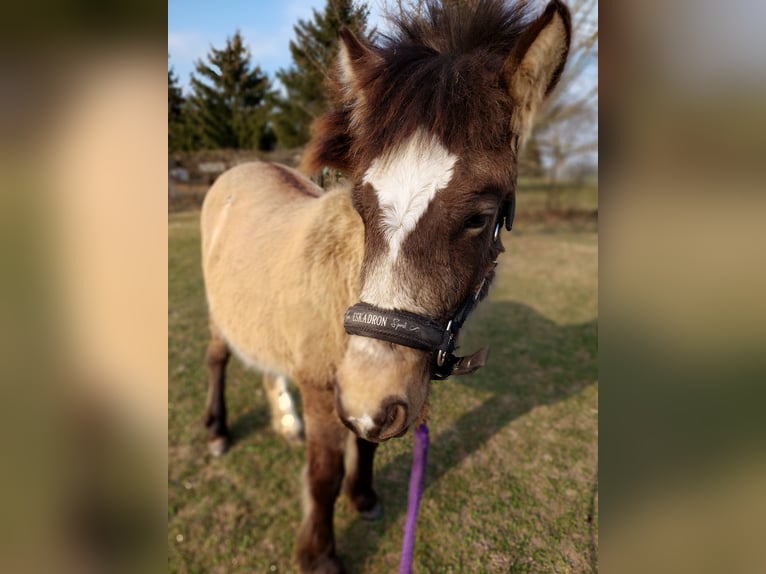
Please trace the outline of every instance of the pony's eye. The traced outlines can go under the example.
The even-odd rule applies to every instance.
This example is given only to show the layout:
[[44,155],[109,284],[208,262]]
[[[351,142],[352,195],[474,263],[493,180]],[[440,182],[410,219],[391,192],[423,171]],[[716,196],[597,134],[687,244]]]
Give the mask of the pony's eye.
[[490,216],[484,214],[478,213],[480,214],[475,214],[466,219],[464,223],[464,229],[467,231],[479,231],[484,229],[487,225],[489,221]]

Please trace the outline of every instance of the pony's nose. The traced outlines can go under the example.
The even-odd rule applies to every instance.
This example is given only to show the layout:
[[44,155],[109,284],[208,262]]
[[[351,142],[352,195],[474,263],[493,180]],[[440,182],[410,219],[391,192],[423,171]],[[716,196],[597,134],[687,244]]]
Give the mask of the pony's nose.
[[381,442],[406,433],[409,408],[407,403],[400,399],[386,401],[374,418],[367,414],[357,417],[347,415],[340,400],[337,401],[337,409],[341,420],[345,426],[364,439],[376,442]]
[[406,425],[408,417],[408,409],[407,404],[401,401],[397,401],[390,404],[383,409],[384,418],[382,424],[380,425],[377,440],[384,441],[404,433],[407,429]]

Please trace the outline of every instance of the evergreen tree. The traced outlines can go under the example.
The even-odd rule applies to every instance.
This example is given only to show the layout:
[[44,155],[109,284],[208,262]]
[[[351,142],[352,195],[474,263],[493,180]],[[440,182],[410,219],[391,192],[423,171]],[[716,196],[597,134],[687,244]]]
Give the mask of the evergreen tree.
[[169,66],[168,71],[168,147],[170,151],[175,151],[182,148],[181,139],[183,128],[183,116],[182,111],[185,102],[177,77]]
[[365,2],[357,3],[352,0],[328,0],[324,10],[320,13],[314,9],[312,21],[301,20],[294,26],[295,38],[289,45],[294,64],[287,70],[280,70],[276,75],[285,88],[286,96],[276,98],[275,106],[274,125],[281,146],[293,147],[307,143],[309,136],[309,128],[312,121],[326,111],[327,105],[325,82],[332,75],[338,49],[338,32],[344,24],[360,38],[368,38],[367,23],[369,8]]
[[271,93],[270,81],[258,66],[251,67],[249,50],[245,47],[241,34],[238,30],[233,37],[227,39],[226,47],[222,49],[211,48],[206,62],[199,60],[195,63],[196,73],[191,77],[192,94],[189,98],[188,114],[187,119],[194,125],[202,146],[210,149],[221,148],[247,149],[256,147],[262,149],[274,146],[273,133],[268,122],[266,103]]
[[178,84],[178,80],[171,67],[168,67],[168,119],[169,123],[176,121],[180,121],[181,115],[181,108],[184,100],[180,86]]

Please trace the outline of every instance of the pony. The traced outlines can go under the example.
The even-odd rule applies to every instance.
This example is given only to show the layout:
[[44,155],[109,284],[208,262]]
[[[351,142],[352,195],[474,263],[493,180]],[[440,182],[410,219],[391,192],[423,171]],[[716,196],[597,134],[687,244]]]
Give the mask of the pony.
[[[571,28],[569,11],[563,3],[554,0],[535,18],[523,3],[510,5],[500,0],[457,2],[427,0],[418,13],[393,18],[394,31],[373,44],[341,29],[337,70],[330,86],[332,105],[316,122],[299,171],[269,161],[242,164],[221,175],[206,195],[201,213],[202,259],[211,333],[207,354],[209,392],[205,416],[210,452],[221,455],[230,445],[224,393],[226,365],[232,353],[263,372],[276,428],[292,440],[304,438],[306,455],[303,492],[303,516],[294,551],[302,572],[335,573],[344,571],[335,549],[333,507],[342,489],[364,518],[378,518],[383,510],[373,484],[373,460],[377,444],[402,435],[425,416],[430,380],[473,371],[484,363],[486,352],[462,359],[453,355],[458,330],[474,305],[487,294],[502,245],[501,227],[512,219],[519,150],[540,105],[557,84],[568,54]],[[350,184],[324,192],[304,175],[327,167],[347,173]],[[298,386],[302,396],[303,424],[286,389],[288,378]]]

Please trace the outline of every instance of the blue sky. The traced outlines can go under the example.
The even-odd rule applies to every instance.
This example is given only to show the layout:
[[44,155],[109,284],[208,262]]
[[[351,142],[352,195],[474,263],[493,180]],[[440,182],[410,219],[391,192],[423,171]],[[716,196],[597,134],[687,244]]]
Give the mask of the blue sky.
[[[211,46],[221,49],[229,36],[240,30],[251,53],[253,63],[259,65],[273,80],[276,70],[290,66],[289,42],[294,38],[293,27],[299,19],[312,19],[312,9],[323,10],[327,0],[168,0],[168,42],[169,64],[173,69],[183,89],[187,91],[190,75],[194,68],[194,61],[205,58]],[[385,32],[386,22],[382,16],[384,0],[367,0],[371,10],[369,25]],[[542,6],[546,0],[532,0],[529,4]]]
[[[190,73],[194,70],[194,62],[205,57],[211,46],[218,48],[224,47],[227,37],[240,30],[251,52],[253,63],[258,65],[273,79],[276,71],[291,64],[289,41],[294,38],[293,27],[299,19],[310,19],[314,8],[321,11],[327,0],[168,0],[168,42],[169,62],[184,89],[188,86]],[[373,0],[369,2],[372,10],[371,24],[380,25],[380,3]]]

